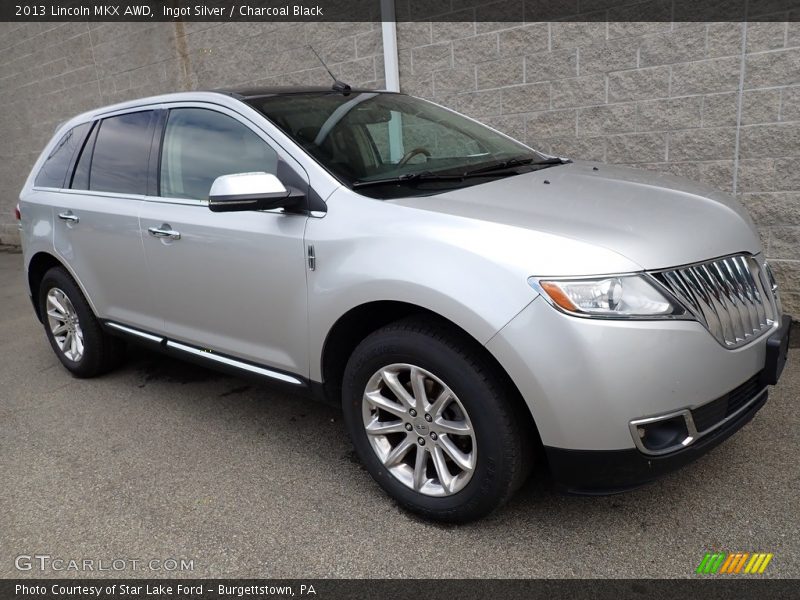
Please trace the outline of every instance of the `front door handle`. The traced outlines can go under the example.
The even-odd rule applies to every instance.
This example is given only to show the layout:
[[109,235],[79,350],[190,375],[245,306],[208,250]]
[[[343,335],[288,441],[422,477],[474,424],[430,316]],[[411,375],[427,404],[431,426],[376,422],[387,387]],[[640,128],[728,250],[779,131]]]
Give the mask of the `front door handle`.
[[151,236],[159,238],[168,238],[173,240],[177,240],[181,239],[181,234],[177,231],[173,230],[169,224],[163,224],[159,227],[152,227],[148,228],[148,231]]
[[66,211],[58,214],[58,218],[63,221],[73,223],[79,223],[79,217],[70,210]]

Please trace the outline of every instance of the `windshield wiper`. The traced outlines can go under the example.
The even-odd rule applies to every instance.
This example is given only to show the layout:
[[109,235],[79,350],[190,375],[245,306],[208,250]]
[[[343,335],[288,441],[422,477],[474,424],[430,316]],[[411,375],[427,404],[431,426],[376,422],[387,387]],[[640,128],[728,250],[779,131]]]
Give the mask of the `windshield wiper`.
[[429,171],[423,171],[415,173],[408,173],[394,177],[369,180],[357,180],[351,184],[354,189],[358,188],[395,183],[409,183],[415,181],[446,181],[459,180],[463,179],[463,175],[458,174],[454,175],[436,174]]
[[548,166],[552,166],[562,164],[569,162],[559,158],[549,158],[537,161],[532,157],[516,157],[484,166],[479,168],[466,171],[463,176],[472,176],[507,170],[515,167],[527,165],[544,168]]
[[424,171],[413,173],[408,173],[393,177],[369,180],[357,180],[351,184],[353,189],[396,183],[408,183],[420,181],[459,181],[470,178],[489,177],[519,166],[527,165],[544,168],[570,162],[568,159],[550,158],[538,161],[531,157],[509,159],[490,164],[479,168],[458,173],[435,173],[428,171]]

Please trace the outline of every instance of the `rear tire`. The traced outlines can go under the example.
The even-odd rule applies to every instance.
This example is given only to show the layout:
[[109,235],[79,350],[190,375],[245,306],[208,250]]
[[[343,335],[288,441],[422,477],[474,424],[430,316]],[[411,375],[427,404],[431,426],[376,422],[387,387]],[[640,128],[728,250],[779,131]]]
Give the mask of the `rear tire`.
[[516,390],[473,340],[447,323],[415,316],[381,328],[364,339],[354,351],[345,369],[343,384],[344,419],[357,454],[372,477],[405,508],[430,519],[449,522],[465,522],[483,517],[505,503],[526,478],[532,467],[529,419],[520,409]]
[[47,337],[54,351],[61,362],[75,377],[88,378],[97,376],[107,372],[120,364],[124,356],[124,342],[118,338],[111,336],[104,331],[78,286],[66,270],[61,267],[53,267],[45,273],[39,288],[38,304]]

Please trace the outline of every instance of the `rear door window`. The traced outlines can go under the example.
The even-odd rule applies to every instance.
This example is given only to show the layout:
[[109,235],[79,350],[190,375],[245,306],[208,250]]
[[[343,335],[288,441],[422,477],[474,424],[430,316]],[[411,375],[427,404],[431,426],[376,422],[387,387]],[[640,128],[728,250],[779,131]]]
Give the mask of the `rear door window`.
[[36,187],[63,188],[68,170],[76,153],[81,147],[92,123],[84,123],[73,128],[64,135],[50,153],[36,177],[34,184]]
[[156,116],[155,111],[143,111],[124,114],[104,119],[100,124],[94,147],[89,174],[88,189],[93,190],[125,194],[143,195],[147,194],[148,164]]

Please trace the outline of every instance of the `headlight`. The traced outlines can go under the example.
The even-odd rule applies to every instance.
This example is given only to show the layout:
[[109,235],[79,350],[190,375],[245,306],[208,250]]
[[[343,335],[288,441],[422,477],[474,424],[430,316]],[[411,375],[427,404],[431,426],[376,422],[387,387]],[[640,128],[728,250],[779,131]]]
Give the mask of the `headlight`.
[[576,280],[555,280],[531,278],[529,281],[550,303],[564,311],[572,314],[612,318],[645,318],[674,316],[683,314],[683,309],[673,303],[641,276],[615,276],[611,277]]

